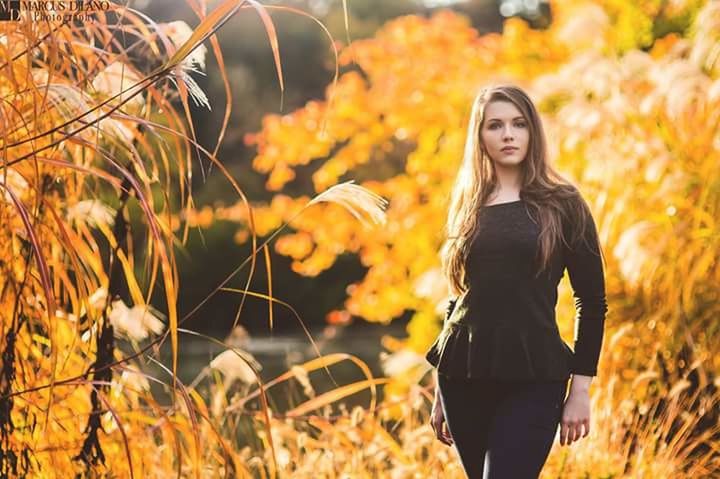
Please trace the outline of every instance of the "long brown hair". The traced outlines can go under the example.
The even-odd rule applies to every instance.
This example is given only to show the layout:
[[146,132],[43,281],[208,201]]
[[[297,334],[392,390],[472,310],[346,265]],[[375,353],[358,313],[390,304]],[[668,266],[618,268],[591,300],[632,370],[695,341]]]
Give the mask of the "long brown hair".
[[[512,84],[483,87],[474,99],[468,126],[463,159],[452,189],[446,227],[446,239],[441,250],[441,263],[452,293],[458,295],[467,289],[465,266],[470,246],[478,231],[478,213],[496,187],[497,181],[493,163],[483,147],[480,134],[483,124],[486,106],[492,101],[505,101],[514,104],[525,118],[529,129],[529,141],[527,155],[522,165],[520,197],[524,202],[533,221],[540,225],[537,260],[537,276],[547,267],[553,251],[560,243],[573,244],[581,237],[591,214],[588,206],[576,187],[555,171],[547,161],[546,139],[540,117],[533,102],[523,90]],[[563,217],[576,219],[569,243],[563,231]]]

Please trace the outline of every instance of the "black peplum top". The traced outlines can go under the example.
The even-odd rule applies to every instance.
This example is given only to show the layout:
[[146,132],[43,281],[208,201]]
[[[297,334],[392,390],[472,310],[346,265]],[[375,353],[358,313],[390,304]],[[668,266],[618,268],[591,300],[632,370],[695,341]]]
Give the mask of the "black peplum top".
[[[567,245],[562,242],[555,248],[548,266],[535,278],[535,258],[539,227],[530,217],[528,205],[523,199],[482,207],[479,213],[480,230],[471,247],[466,266],[469,288],[460,296],[450,300],[442,331],[426,354],[427,361],[445,375],[510,380],[565,380],[572,374],[595,376],[603,338],[605,316],[607,311],[603,267],[599,251],[597,229],[591,216],[583,233],[586,240]],[[556,321],[557,287],[566,269],[572,286],[576,310],[574,350],[561,339]],[[570,241],[570,219],[563,219],[563,229],[566,240]]]

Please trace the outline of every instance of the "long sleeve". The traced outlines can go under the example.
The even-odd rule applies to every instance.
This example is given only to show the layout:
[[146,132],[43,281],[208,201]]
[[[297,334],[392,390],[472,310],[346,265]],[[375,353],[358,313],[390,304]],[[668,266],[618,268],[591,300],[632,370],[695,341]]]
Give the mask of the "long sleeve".
[[575,299],[576,317],[575,330],[574,357],[571,367],[571,373],[590,376],[596,376],[604,331],[604,323],[607,309],[605,290],[604,273],[600,251],[597,230],[592,215],[588,215],[582,238],[569,247],[565,247],[565,263]]
[[[426,359],[434,366],[437,366],[440,356],[442,352],[443,342],[442,340],[443,338],[441,334],[427,351],[425,355]],[[443,327],[445,327],[447,322],[451,316],[458,299],[457,297],[450,299],[446,308],[444,320]]]

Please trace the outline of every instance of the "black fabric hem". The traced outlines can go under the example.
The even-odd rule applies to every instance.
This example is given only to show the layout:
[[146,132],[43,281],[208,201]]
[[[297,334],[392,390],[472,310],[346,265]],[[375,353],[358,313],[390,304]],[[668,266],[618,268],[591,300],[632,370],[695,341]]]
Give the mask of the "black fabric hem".
[[572,374],[573,364],[573,352],[557,333],[545,330],[528,328],[516,329],[501,325],[495,325],[481,328],[463,323],[446,323],[435,342],[425,354],[425,360],[440,372],[452,377],[479,378],[518,380],[565,380]]

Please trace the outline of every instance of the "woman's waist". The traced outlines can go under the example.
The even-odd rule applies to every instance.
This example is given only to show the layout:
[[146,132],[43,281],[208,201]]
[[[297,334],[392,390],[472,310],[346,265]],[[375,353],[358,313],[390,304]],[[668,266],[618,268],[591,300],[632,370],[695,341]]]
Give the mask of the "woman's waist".
[[558,331],[554,310],[539,310],[531,308],[516,307],[510,310],[506,309],[491,309],[479,307],[474,307],[470,304],[466,304],[456,309],[448,319],[446,323],[475,330],[482,329],[493,329],[497,327],[509,327],[521,329],[535,330]]

